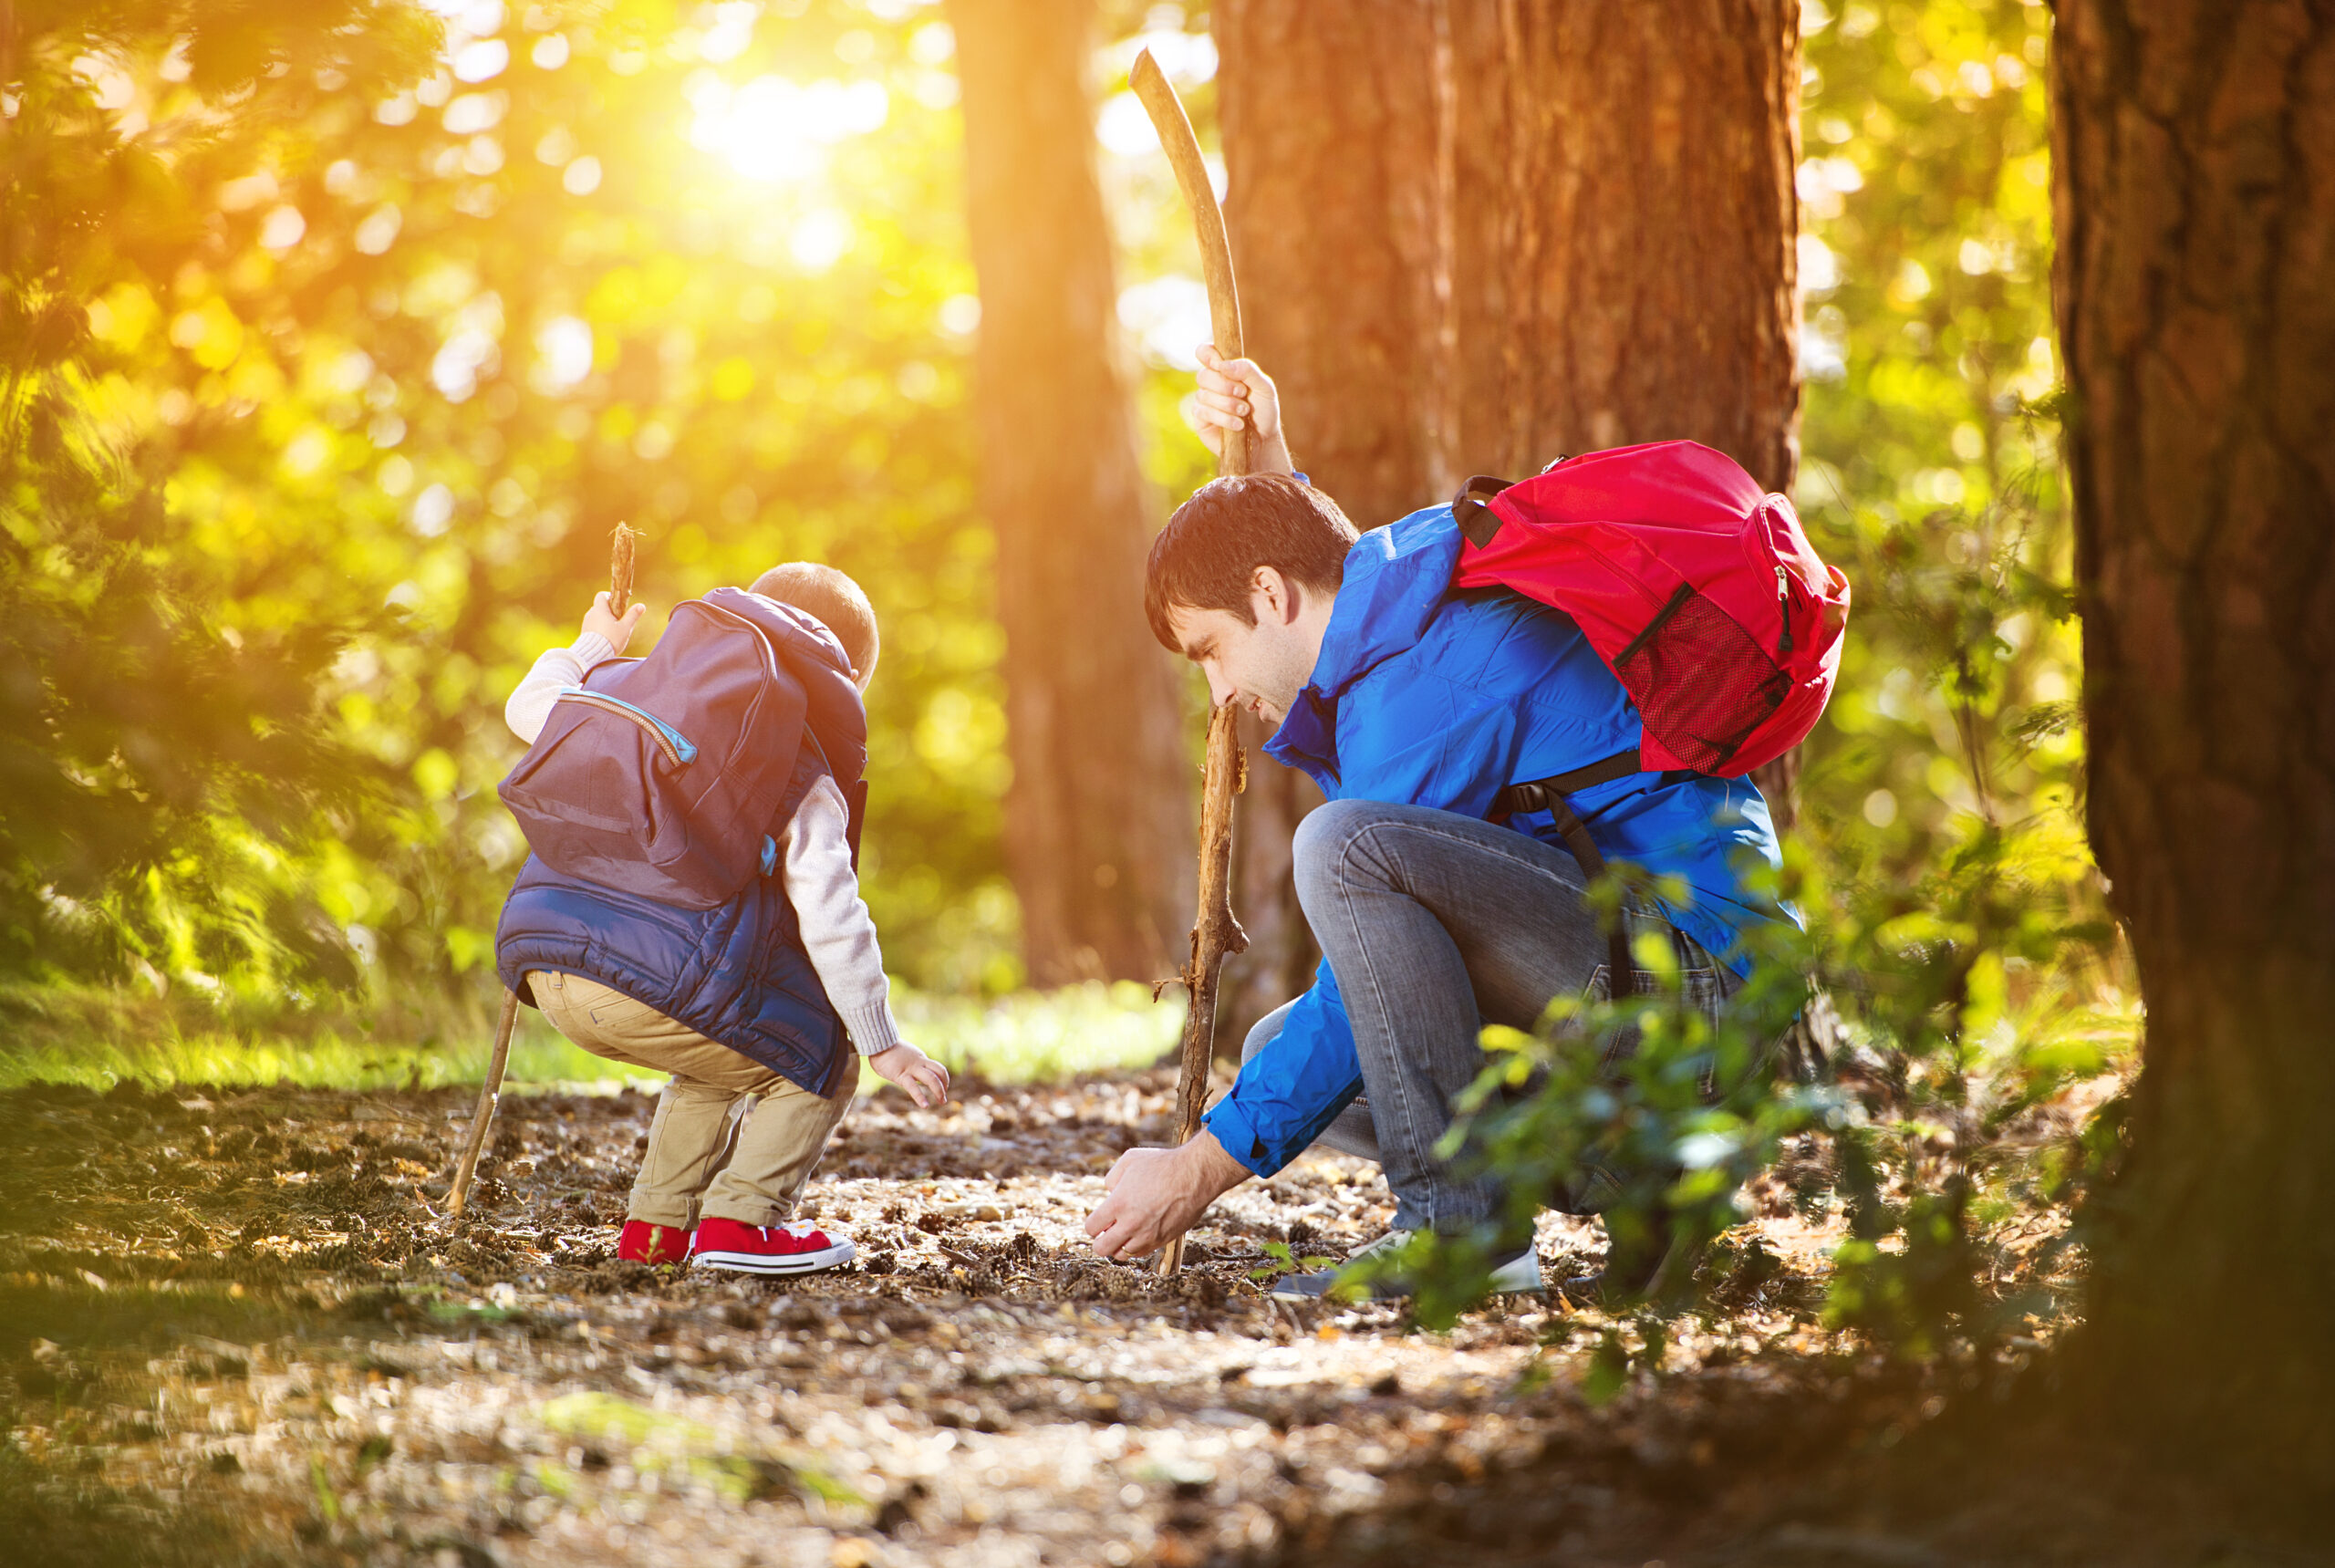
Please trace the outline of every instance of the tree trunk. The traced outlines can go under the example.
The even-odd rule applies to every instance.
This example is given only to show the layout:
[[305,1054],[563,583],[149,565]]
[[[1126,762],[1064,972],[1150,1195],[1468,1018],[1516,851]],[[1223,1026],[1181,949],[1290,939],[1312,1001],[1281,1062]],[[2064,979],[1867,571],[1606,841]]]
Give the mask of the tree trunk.
[[1676,437],[1696,440],[1734,457],[1766,488],[1790,493],[1798,458],[1796,196],[1799,5],[1782,0],[1650,5],[1500,3],[1451,8],[1457,107],[1453,382],[1458,410],[1455,453],[1469,472],[1523,477],[1562,454]]
[[[1451,7],[1451,80],[1456,83],[1452,329],[1442,335],[1457,360],[1445,373],[1457,471],[1440,494],[1472,472],[1523,477],[1562,454],[1681,437],[1735,457],[1765,489],[1791,493],[1799,453],[1797,198],[1800,9],[1796,0],[1658,5],[1501,3]],[[1754,773],[1780,828],[1790,825],[1797,751]]]
[[2081,1366],[2094,1393],[2199,1455],[2217,1454],[2324,1479],[2335,1463],[2335,1363],[2326,1345],[2335,1282],[2335,1056],[2328,1039],[2335,1010],[2335,6],[2323,0],[2238,0],[2217,5],[2061,0],[2053,70],[2058,317],[2072,406],[2067,426],[2084,641],[2091,840],[2131,939],[2147,1007],[2146,1040],[2119,1170],[2089,1210],[2096,1251]]
[[[1247,348],[1280,386],[1292,450],[1313,480],[1365,529],[1389,522],[1419,505],[1440,444],[1434,400],[1417,395],[1445,313],[1435,293],[1448,276],[1437,254],[1437,82],[1417,54],[1435,46],[1433,9],[1416,1],[1311,6],[1286,0],[1220,0],[1211,16],[1219,48],[1219,111],[1228,176],[1226,218],[1243,297]],[[1236,909],[1251,940],[1220,1005],[1219,1043],[1233,1050],[1253,1022],[1307,986],[1317,952],[1294,896],[1290,844],[1298,821],[1322,796],[1308,778],[1261,757],[1251,769],[1236,834]],[[1259,746],[1268,732],[1245,719],[1243,741]]]
[[1148,634],[1140,591],[1151,520],[1138,463],[1135,406],[1117,335],[1115,272],[1095,165],[1091,60],[1095,42],[1093,0],[951,0],[965,119],[971,243],[984,306],[977,352],[984,506],[998,536],[999,613],[1006,632],[1008,744],[1014,774],[1005,803],[1006,859],[1019,897],[1031,977],[1041,984],[1099,976],[1157,980],[1178,962],[1192,899],[1193,783],[1171,664]]
[[[1294,0],[1220,0],[1213,8],[1231,237],[1240,273],[1250,351],[1280,383],[1291,444],[1301,466],[1365,529],[1448,498],[1470,473],[1527,476],[1561,454],[1656,439],[1691,437],[1733,455],[1765,486],[1790,493],[1796,467],[1798,5],[1779,0],[1676,6],[1365,0],[1328,7]],[[1280,769],[1254,769],[1240,841],[1240,914],[1255,940],[1236,993],[1243,1021],[1289,995],[1310,961],[1285,871],[1290,805],[1270,793]],[[1790,756],[1757,775],[1782,823],[1790,815]]]

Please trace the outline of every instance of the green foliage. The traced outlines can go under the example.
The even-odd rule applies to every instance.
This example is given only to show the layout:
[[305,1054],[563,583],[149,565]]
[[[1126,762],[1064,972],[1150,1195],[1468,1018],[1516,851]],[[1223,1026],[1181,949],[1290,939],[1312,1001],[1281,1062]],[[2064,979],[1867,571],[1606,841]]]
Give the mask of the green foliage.
[[1508,1192],[1508,1212],[1476,1234],[1421,1237],[1386,1265],[1416,1280],[1415,1317],[1428,1327],[1444,1328],[1489,1288],[1493,1258],[1531,1235],[1533,1218],[1543,1207],[1601,1214],[1624,1249],[1659,1262],[1653,1294],[1680,1294],[1705,1244],[1740,1220],[1734,1196],[1744,1182],[1770,1162],[1784,1138],[1838,1120],[1841,1096],[1830,1086],[1776,1082],[1772,1049],[1802,1003],[1811,953],[1801,931],[1781,923],[1753,936],[1759,959],[1749,981],[1715,1012],[1681,972],[1675,949],[1656,936],[1638,938],[1639,993],[1616,1003],[1599,998],[1560,998],[1535,1033],[1493,1027],[1484,1036],[1492,1062],[1462,1100],[1463,1116],[1445,1139],[1446,1157],[1500,1174]]
[[[128,356],[118,337],[132,321],[128,281],[195,278],[228,238],[215,193],[323,109],[328,79],[351,95],[389,92],[425,70],[438,35],[435,21],[403,4],[209,7],[153,2],[16,15],[11,99],[0,150],[10,197],[0,212],[0,775],[10,805],[0,825],[0,971],[225,975],[277,985],[297,971],[348,978],[343,947],[320,916],[311,880],[285,857],[319,810],[363,802],[377,781],[329,732],[314,686],[354,623],[230,612],[265,581],[265,563],[202,526],[181,500],[178,443],[129,432],[179,382],[228,371],[232,361],[196,345],[175,369]],[[208,444],[225,469],[250,469],[249,400],[264,390],[247,380],[216,389],[223,414]],[[139,333],[195,341],[199,329],[242,335],[241,323],[192,307],[166,330],[142,292]]]
[[[669,1484],[703,1487],[732,1502],[790,1493],[835,1505],[864,1508],[866,1501],[833,1474],[815,1453],[792,1447],[740,1454],[730,1438],[700,1422],[609,1394],[581,1390],[551,1399],[536,1412],[545,1427],[555,1433],[618,1449],[638,1472],[659,1474]],[[555,1488],[574,1486],[572,1472],[552,1476]]]
[[1807,10],[1807,230],[1833,258],[1834,286],[1809,289],[1811,325],[1843,348],[1840,373],[1811,380],[1801,501],[1822,547],[1850,573],[1859,595],[1838,698],[1811,748],[1801,828],[1821,898],[1812,901],[1821,961],[1847,1021],[1839,1076],[1851,1099],[1833,1138],[1833,1169],[1855,1238],[1838,1255],[1830,1317],[1919,1354],[1984,1350],[2002,1324],[2048,1303],[2057,1243],[2020,1258],[2008,1244],[2038,1226],[2086,1159],[2055,1106],[2083,1102],[2077,1086],[2123,1064],[2137,1030],[2137,1000],[2084,839],[2079,663],[2050,311],[2049,151],[2043,76],[2050,14],[2015,0]]
[[1267,1257],[1269,1262],[1249,1271],[1252,1279],[1262,1282],[1278,1275],[1313,1272],[1329,1267],[1335,1261],[1328,1256],[1297,1255],[1289,1242],[1266,1239],[1259,1243],[1261,1250]]
[[[885,660],[870,697],[872,804],[863,880],[896,968],[926,989],[1001,993],[1019,983],[1015,905],[1001,869],[1000,801],[1008,782],[990,524],[974,513],[969,351],[979,310],[966,242],[950,30],[931,8],[782,0],[752,16],[666,0],[426,10],[394,0],[221,6],[122,0],[17,13],[20,103],[0,132],[11,197],[0,217],[0,973],[177,986],[227,999],[474,989],[523,845],[492,790],[518,752],[498,710],[531,659],[574,636],[620,519],[645,532],[638,587],[657,627],[669,604],[795,556],[832,560],[866,584],[885,624]],[[1146,215],[1176,202],[1155,156],[1105,159],[1114,209],[1145,266],[1190,269],[1188,226]],[[1205,457],[1188,438],[1155,442],[1149,467],[1171,489],[1197,482]],[[1115,62],[1156,12],[1110,11]],[[1163,374],[1143,389],[1147,421],[1175,421]]]
[[5,941],[0,961],[15,971],[271,991],[320,982],[440,985],[478,967],[521,845],[491,789],[517,753],[498,710],[529,659],[572,632],[606,570],[607,529],[623,519],[646,531],[639,593],[656,607],[795,556],[831,559],[867,584],[887,631],[874,706],[869,897],[911,976],[946,986],[1011,986],[1013,910],[997,864],[998,800],[1006,782],[987,527],[972,515],[967,383],[971,272],[964,255],[947,28],[827,4],[718,37],[700,8],[631,3],[517,10],[483,39],[403,8],[234,8],[247,33],[228,41],[196,6],[123,6],[24,31],[26,110],[8,129],[6,547]]

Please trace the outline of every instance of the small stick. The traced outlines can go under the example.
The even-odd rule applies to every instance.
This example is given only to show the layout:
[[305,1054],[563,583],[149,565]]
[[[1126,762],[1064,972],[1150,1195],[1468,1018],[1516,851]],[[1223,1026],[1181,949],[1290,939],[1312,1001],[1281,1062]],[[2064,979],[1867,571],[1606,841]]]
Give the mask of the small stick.
[[[519,1002],[514,992],[506,991],[499,1019],[495,1042],[464,1150],[449,1197],[448,1218],[458,1218],[463,1211],[480,1153],[499,1103],[499,1095],[507,1066],[510,1042]],[[620,618],[626,612],[634,580],[637,533],[621,522],[614,529],[612,544],[610,611]]]
[[620,618],[626,612],[633,587],[637,534],[626,524],[621,522],[616,525],[613,535],[611,566],[611,613]]
[[[1230,905],[1230,869],[1235,797],[1245,787],[1246,760],[1237,730],[1239,709],[1230,702],[1216,707],[1210,720],[1202,786],[1198,912],[1191,936],[1191,957],[1180,978],[1188,992],[1188,1006],[1181,1043],[1178,1144],[1188,1142],[1199,1131],[1212,1056],[1217,997],[1221,964],[1227,956],[1245,951],[1249,942]],[[1160,1251],[1157,1270],[1161,1277],[1173,1276],[1181,1267],[1185,1238],[1180,1232]]]
[[519,1002],[515,992],[506,991],[503,1002],[493,1053],[465,1146],[449,1196],[448,1219],[459,1217],[463,1211],[479,1158],[499,1101],[499,1092],[504,1075]]

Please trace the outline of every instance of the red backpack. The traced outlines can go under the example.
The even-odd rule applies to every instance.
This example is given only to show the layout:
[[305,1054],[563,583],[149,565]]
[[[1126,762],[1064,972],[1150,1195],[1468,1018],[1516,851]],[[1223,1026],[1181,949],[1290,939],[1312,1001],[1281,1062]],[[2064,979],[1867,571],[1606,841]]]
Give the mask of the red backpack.
[[1812,730],[1834,685],[1850,594],[1846,578],[1818,558],[1786,497],[1763,492],[1744,470],[1724,454],[1689,441],[1668,441],[1562,459],[1533,479],[1512,484],[1482,476],[1469,480],[1452,504],[1466,538],[1455,587],[1503,586],[1562,610],[1573,618],[1637,704],[1645,724],[1637,768],[1738,776],[1783,753]]
[[[1695,441],[1670,441],[1562,458],[1534,478],[1518,483],[1472,477],[1453,500],[1453,514],[1466,538],[1454,587],[1502,586],[1561,610],[1574,619],[1636,704],[1644,724],[1640,748],[1553,778],[1510,784],[1494,801],[1493,819],[1545,809],[1590,877],[1601,874],[1604,862],[1563,795],[1643,771],[1683,770],[1721,776],[1740,776],[1800,742],[1821,717],[1837,675],[1850,591],[1844,576],[1818,558],[1787,498],[1763,491],[1737,462]],[[1611,963],[1614,996],[1629,994],[1634,970],[1617,924]]]

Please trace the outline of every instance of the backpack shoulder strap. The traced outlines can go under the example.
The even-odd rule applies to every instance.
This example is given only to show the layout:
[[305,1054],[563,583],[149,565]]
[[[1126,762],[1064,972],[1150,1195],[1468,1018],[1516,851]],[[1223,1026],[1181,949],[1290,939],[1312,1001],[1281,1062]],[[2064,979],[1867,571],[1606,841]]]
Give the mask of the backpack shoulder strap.
[[[1507,785],[1495,796],[1490,819],[1502,822],[1519,812],[1546,811],[1587,878],[1593,882],[1607,867],[1585,825],[1565,798],[1569,794],[1644,772],[1638,752],[1633,749],[1557,776]],[[1609,996],[1617,1002],[1634,993],[1635,966],[1630,951],[1626,916],[1618,914],[1609,938]]]

